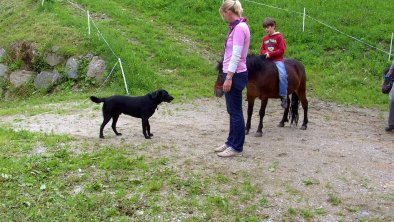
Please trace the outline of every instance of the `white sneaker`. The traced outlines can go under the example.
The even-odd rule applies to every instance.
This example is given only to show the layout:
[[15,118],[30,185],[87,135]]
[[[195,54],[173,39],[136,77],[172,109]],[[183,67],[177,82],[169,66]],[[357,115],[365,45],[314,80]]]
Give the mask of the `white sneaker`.
[[215,152],[222,152],[224,151],[228,148],[227,144],[224,144],[214,149]]
[[239,152],[235,151],[232,147],[228,147],[228,148],[221,152],[217,154],[220,157],[231,157],[240,156],[242,155],[241,152]]

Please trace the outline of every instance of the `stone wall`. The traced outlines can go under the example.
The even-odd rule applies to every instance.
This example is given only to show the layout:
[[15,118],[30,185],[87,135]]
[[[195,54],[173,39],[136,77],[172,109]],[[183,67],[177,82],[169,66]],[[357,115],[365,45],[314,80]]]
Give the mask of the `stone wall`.
[[[0,97],[3,98],[11,93],[6,91],[12,91],[21,87],[33,86],[35,91],[52,89],[61,84],[70,80],[76,82],[91,79],[96,83],[100,83],[105,79],[106,71],[106,62],[101,58],[90,53],[87,55],[75,55],[68,58],[61,54],[61,49],[57,46],[47,49],[44,55],[38,55],[32,43],[25,41],[21,41],[11,45],[8,49],[0,47]],[[81,70],[87,70],[84,74]]]

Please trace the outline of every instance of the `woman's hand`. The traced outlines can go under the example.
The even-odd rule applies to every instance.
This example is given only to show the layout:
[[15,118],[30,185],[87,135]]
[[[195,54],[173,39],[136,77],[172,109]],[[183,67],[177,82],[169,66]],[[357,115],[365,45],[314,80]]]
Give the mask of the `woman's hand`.
[[226,93],[230,91],[231,89],[232,83],[232,79],[226,79],[223,85],[223,91]]
[[392,74],[392,72],[390,71],[385,75],[388,77],[390,77]]
[[224,83],[223,86],[223,91],[226,93],[230,91],[231,89],[232,83],[232,79],[234,75],[235,74],[229,71],[226,76],[225,78],[226,78]]

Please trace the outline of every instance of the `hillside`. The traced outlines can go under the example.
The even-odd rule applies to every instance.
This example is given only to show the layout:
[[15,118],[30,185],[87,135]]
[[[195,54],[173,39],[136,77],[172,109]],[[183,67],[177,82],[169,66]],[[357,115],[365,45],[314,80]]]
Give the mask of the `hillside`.
[[[214,70],[215,61],[220,58],[222,44],[226,31],[226,25],[217,13],[221,1],[187,1],[177,0],[171,1],[157,0],[153,1],[131,0],[99,1],[79,0],[72,4],[68,1],[46,1],[43,7],[40,1],[17,1],[1,0],[0,27],[0,47],[7,47],[12,43],[19,40],[29,40],[35,43],[41,53],[53,45],[59,45],[66,55],[70,55],[91,52],[107,59],[109,68],[116,63],[116,58],[103,40],[99,38],[93,27],[91,37],[87,33],[86,13],[82,10],[89,10],[95,22],[113,50],[122,60],[131,94],[136,94],[159,88],[168,88],[178,97],[187,98],[211,96],[212,83],[216,74]],[[243,6],[251,28],[252,36],[251,52],[257,54],[263,32],[260,21],[266,16],[276,17],[278,24],[277,30],[285,34],[288,48],[286,56],[301,60],[307,68],[309,96],[340,103],[371,107],[386,108],[387,98],[380,93],[381,71],[389,65],[386,54],[343,34],[354,36],[375,47],[389,51],[393,20],[386,15],[390,14],[390,4],[380,4],[364,1],[297,1],[293,2],[281,1],[254,1],[244,0]],[[104,94],[124,92],[120,70],[116,69],[111,84],[101,90]],[[302,33],[302,15],[294,12],[302,12],[305,6],[309,17],[306,18],[306,30]],[[338,29],[341,33],[319,23],[314,18]]]

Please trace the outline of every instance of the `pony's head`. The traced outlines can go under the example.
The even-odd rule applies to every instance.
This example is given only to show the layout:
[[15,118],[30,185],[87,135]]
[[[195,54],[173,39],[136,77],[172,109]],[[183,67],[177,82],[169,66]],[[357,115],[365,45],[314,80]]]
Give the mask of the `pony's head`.
[[216,97],[222,97],[224,95],[223,86],[225,79],[222,69],[223,69],[223,61],[218,61],[216,68],[218,72],[217,79],[214,85],[214,93]]
[[390,69],[386,69],[383,74],[383,82],[381,90],[382,90],[382,93],[387,94],[391,91],[391,89],[393,86],[394,78],[394,74],[393,74],[389,77],[388,78],[387,74],[389,70]]

